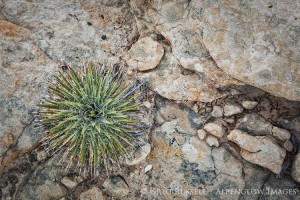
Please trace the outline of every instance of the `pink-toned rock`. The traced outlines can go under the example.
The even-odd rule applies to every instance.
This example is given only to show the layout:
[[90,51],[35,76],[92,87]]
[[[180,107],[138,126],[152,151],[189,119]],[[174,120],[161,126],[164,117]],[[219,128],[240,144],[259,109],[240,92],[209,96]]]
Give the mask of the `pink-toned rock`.
[[155,69],[145,72],[139,72],[138,76],[142,81],[146,82],[150,89],[154,91],[160,95],[166,98],[174,100],[185,100],[206,102],[210,102],[220,97],[226,95],[221,93],[211,84],[204,78],[196,74],[182,74],[182,68],[178,62],[178,61],[172,54],[168,52],[164,56],[160,63]]
[[227,135],[228,140],[232,141],[238,144],[241,148],[245,149],[250,152],[252,152],[254,153],[259,151],[260,149],[260,147],[256,144],[259,144],[259,140],[255,137],[252,136],[247,133],[237,129],[233,129],[235,130],[232,130],[228,136]]
[[[13,163],[19,154],[23,153],[31,149],[34,144],[43,136],[42,131],[38,128],[34,128],[32,111],[36,110],[42,98],[46,96],[48,84],[47,80],[51,75],[55,74],[56,63],[47,56],[33,39],[34,35],[29,29],[17,25],[7,21],[0,20],[0,83],[0,105],[0,128],[0,160],[2,160],[0,167],[0,171]],[[5,10],[1,10],[2,14]]]
[[225,127],[223,127],[221,123],[213,122],[214,123],[209,123],[205,124],[204,129],[204,130],[213,135],[219,138],[223,137],[223,134],[224,136],[226,130]]
[[252,136],[246,133],[239,130],[235,129],[228,135],[228,139],[236,143],[242,148],[240,153],[243,158],[248,161],[252,163],[257,164],[268,169],[277,174],[279,174],[281,170],[282,166],[286,153],[285,149],[282,148],[276,144],[270,139],[264,136]]
[[224,110],[224,115],[226,116],[230,116],[244,112],[243,111],[243,107],[236,103],[227,103],[226,105],[225,103]]
[[283,141],[289,140],[291,136],[290,132],[284,129],[276,127],[275,125],[272,130],[272,134],[275,138],[280,140]]
[[258,102],[254,101],[244,101],[243,100],[242,105],[245,109],[250,109],[248,110],[253,109],[257,106]]
[[143,38],[136,42],[124,57],[124,58],[129,66],[129,67],[133,68],[137,68],[141,71],[146,71],[152,69],[153,69],[157,66],[164,54],[164,50],[163,46],[159,43],[155,41],[150,37],[145,37],[147,38]]

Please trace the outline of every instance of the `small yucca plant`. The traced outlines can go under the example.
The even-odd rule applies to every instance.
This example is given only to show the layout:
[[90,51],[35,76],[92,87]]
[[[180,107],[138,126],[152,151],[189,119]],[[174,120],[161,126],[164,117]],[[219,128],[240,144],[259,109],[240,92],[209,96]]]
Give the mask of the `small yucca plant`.
[[44,118],[43,123],[51,127],[47,135],[43,140],[43,144],[49,144],[50,150],[54,150],[64,158],[70,159],[70,163],[77,162],[77,166],[81,169],[87,170],[93,173],[97,173],[103,164],[107,170],[109,164],[115,162],[119,163],[119,158],[126,156],[126,147],[132,144],[135,122],[130,116],[138,111],[137,105],[134,101],[135,95],[133,95],[134,91],[138,87],[125,87],[122,78],[122,74],[113,69],[106,69],[103,64],[101,67],[94,64],[90,64],[81,71],[76,71],[69,67],[69,73],[60,72],[60,76],[55,76],[55,83],[51,83],[50,92],[53,97],[44,104],[40,105],[42,108],[41,113]]

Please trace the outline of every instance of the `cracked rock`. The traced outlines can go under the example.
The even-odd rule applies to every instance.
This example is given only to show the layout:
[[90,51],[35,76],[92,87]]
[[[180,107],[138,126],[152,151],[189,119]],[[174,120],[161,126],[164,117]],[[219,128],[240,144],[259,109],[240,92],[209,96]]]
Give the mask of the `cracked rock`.
[[225,149],[221,147],[219,148],[213,148],[212,152],[212,156],[213,156],[216,169],[217,172],[223,173],[241,179],[243,175],[243,165],[240,161],[233,157],[231,153]]
[[176,100],[187,100],[194,101],[211,102],[217,98],[225,95],[220,92],[204,78],[204,77],[194,73],[190,73],[184,74],[182,68],[175,57],[170,53],[166,52],[163,58],[157,67],[153,70],[148,71],[144,73],[138,73],[138,77],[143,81],[146,82],[150,89],[156,92],[162,96],[169,99]]
[[139,71],[146,71],[152,69],[153,69],[157,66],[164,54],[164,50],[163,45],[162,45],[155,41],[150,37],[146,37],[141,39],[136,42],[128,52],[128,54],[124,56],[124,58],[129,66],[130,67],[134,69],[138,68]]
[[199,138],[194,136],[195,137],[190,138],[190,142],[188,144],[188,142],[182,145],[182,151],[184,159],[191,163],[195,163],[199,164],[199,167],[197,167],[203,171],[205,171],[210,170],[214,168],[213,161],[211,157],[211,150],[210,148],[205,141],[200,140]]
[[281,172],[282,165],[286,154],[286,151],[275,143],[270,139],[264,136],[252,136],[242,131],[235,129],[229,134],[227,138],[231,141],[235,142],[237,144],[242,148],[240,153],[242,157],[246,160],[252,163],[257,164],[268,169],[277,174]]
[[[42,130],[38,128],[34,129],[32,124],[33,118],[31,111],[37,109],[37,105],[47,92],[47,80],[51,75],[55,74],[55,63],[43,52],[32,38],[33,36],[30,30],[9,22],[0,19],[0,78],[1,82],[0,87],[0,108],[0,125],[1,129],[0,134],[0,155],[6,152],[5,159],[10,161],[3,163],[4,169],[10,163],[14,162],[13,154],[15,155],[28,151],[42,136]],[[7,61],[9,65],[3,66],[3,61]],[[1,171],[2,166],[0,166]]]
[[196,130],[200,128],[204,122],[202,118],[201,119],[201,115],[196,112],[195,112],[188,107],[184,105],[180,104],[180,105],[172,103],[173,104],[167,104],[163,101],[159,102],[157,102],[157,106],[159,106],[159,113],[166,122],[163,124],[161,128],[163,132],[169,133],[174,132],[174,128],[175,129],[182,133],[190,135],[194,135],[196,131]]

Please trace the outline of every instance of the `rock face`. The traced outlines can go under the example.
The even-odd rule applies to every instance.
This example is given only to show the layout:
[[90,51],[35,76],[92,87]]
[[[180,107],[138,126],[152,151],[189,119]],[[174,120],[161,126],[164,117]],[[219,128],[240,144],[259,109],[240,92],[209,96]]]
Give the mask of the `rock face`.
[[[128,164],[122,162],[121,169],[112,167],[117,176],[105,177],[101,175],[92,179],[73,172],[67,173],[63,166],[54,161],[41,149],[30,151],[19,164],[0,174],[0,199],[118,199],[246,199],[299,199],[299,155],[297,155],[292,168],[285,169],[284,157],[293,159],[296,152],[295,138],[300,138],[300,104],[275,97],[271,94],[295,100],[300,100],[299,81],[299,4],[291,0],[277,1],[233,1],[176,0],[172,1],[108,0],[95,1],[55,0],[47,2],[42,0],[0,0],[0,171],[21,154],[30,150],[43,135],[44,128],[34,126],[40,119],[32,114],[37,109],[36,105],[46,98],[48,80],[65,62],[76,67],[81,67],[85,59],[114,64],[122,67],[127,82],[137,79],[144,83],[139,99],[142,112],[140,120],[141,132],[146,132],[138,142],[141,147],[129,153]],[[297,195],[229,194],[225,191],[248,189],[271,189],[285,191],[289,189],[298,191]],[[276,180],[274,173],[285,171],[282,180]],[[266,93],[245,83],[272,93]],[[227,131],[232,133],[227,138]]]
[[[58,160],[51,159],[44,165],[35,167],[36,172],[30,175],[26,181],[26,184],[22,188],[16,195],[16,199],[43,199],[47,200],[58,199],[63,198],[67,193],[67,188],[62,185],[59,180],[63,179],[62,172],[64,171],[64,167],[60,164],[58,164]],[[26,174],[30,171],[30,167],[23,167],[22,173]],[[19,182],[16,179],[14,183],[20,184],[24,181],[20,177]],[[30,162],[30,164],[26,166],[31,166]],[[21,177],[23,176],[18,176]]]
[[223,148],[214,148],[212,151],[212,155],[214,159],[215,165],[217,169],[216,171],[220,172],[221,173],[227,174],[234,177],[241,177],[243,172],[242,173],[243,164],[238,160],[232,156],[230,152],[229,152]]
[[149,37],[147,37],[141,39],[132,46],[132,47],[125,57],[125,59],[130,68],[136,69],[136,68],[141,71],[144,71],[152,69],[156,67],[164,54],[164,50],[163,45],[160,44]]
[[248,161],[259,165],[269,169],[273,172],[277,174],[281,172],[282,165],[286,154],[286,151],[271,140],[264,136],[251,136],[246,133],[236,129],[231,132],[228,136],[228,139],[238,144],[242,149],[240,153],[243,158]]
[[141,4],[138,0],[131,3],[133,7],[141,8],[136,11],[138,16],[154,23],[156,28],[172,45],[173,54],[184,68],[196,71],[202,74],[212,81],[216,80],[221,85],[234,83],[228,76],[229,75],[243,82],[260,88],[278,96],[293,100],[300,100],[299,85],[299,44],[299,18],[298,14],[299,4],[293,6],[293,1],[287,0],[280,3],[268,3],[259,1],[243,2],[238,2],[235,0],[220,3],[218,0],[210,1],[154,1],[148,4]]
[[293,146],[292,142],[290,140],[286,140],[288,141],[284,142],[283,146],[288,152],[292,152],[294,147]]
[[109,1],[93,2],[79,2],[71,0],[61,2],[55,1],[45,4],[38,2],[33,3],[25,0],[16,1],[2,0],[1,14],[0,18],[26,28],[32,31],[32,36],[37,42],[38,47],[52,59],[57,62],[66,62],[75,66],[78,65],[82,66],[84,59],[99,60],[100,62],[118,60],[116,55],[121,53],[133,40],[138,32],[133,24],[135,21],[127,3],[121,1],[117,6]]
[[36,128],[32,112],[37,110],[37,105],[47,93],[47,81],[64,62],[75,67],[82,66],[85,60],[115,63],[119,60],[119,56],[133,41],[137,34],[134,17],[129,9],[129,5],[125,2],[111,3],[106,1],[94,2],[58,1],[54,1],[47,3],[22,0],[18,1],[1,0],[0,29],[0,107],[5,109],[0,109],[0,171],[11,163],[20,154],[32,148],[43,135],[43,128]]
[[[199,72],[203,78],[205,83],[210,83],[218,87],[237,83],[239,82],[231,78],[220,70],[209,54],[202,40],[202,29],[199,25],[200,19],[193,19],[194,16],[198,18],[200,13],[195,12],[201,12],[201,8],[194,8],[194,3],[175,1],[171,2],[162,1],[164,2],[154,1],[148,4],[142,3],[138,1],[134,1],[130,3],[137,13],[138,13],[139,19],[144,19],[148,22],[150,21],[154,23],[155,29],[156,31],[153,30],[152,25],[148,25],[149,29],[148,31],[159,32],[164,38],[167,44],[171,44],[173,55],[184,68],[190,70]],[[140,31],[144,35],[146,31],[141,28]],[[142,24],[142,20],[137,21]]]
[[33,116],[32,112],[38,109],[36,105],[40,103],[42,98],[47,94],[47,80],[55,71],[55,64],[38,46],[35,42],[30,40],[32,36],[29,30],[6,21],[0,20],[0,68],[0,79],[2,83],[0,86],[0,104],[1,108],[0,113],[0,161],[1,159],[0,169],[11,163],[14,159],[8,159],[13,156],[17,157],[18,154],[27,150],[41,138],[42,128],[34,128]]
[[300,37],[299,29],[300,25],[298,12],[300,8],[299,4],[292,5],[292,1],[284,1],[280,3],[268,3],[260,1],[244,2],[239,2],[232,0],[224,2],[212,1],[208,3],[204,1],[199,1],[198,6],[202,8],[203,30],[203,42],[218,66],[223,70],[237,79],[265,90],[279,96],[295,100],[300,100],[299,91],[300,73],[299,69],[300,49],[299,37]]

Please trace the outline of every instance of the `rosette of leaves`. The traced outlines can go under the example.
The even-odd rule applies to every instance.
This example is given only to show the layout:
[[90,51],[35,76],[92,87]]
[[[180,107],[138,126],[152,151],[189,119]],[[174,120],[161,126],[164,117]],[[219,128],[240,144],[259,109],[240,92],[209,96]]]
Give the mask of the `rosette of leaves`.
[[59,76],[55,76],[55,82],[49,87],[52,98],[45,103],[38,106],[42,107],[41,113],[43,117],[43,123],[51,127],[43,141],[44,144],[49,144],[49,149],[59,154],[64,159],[68,158],[71,165],[75,160],[76,165],[85,171],[87,170],[93,173],[98,173],[99,169],[103,166],[107,169],[111,163],[119,163],[119,159],[126,156],[126,150],[128,146],[132,145],[133,140],[134,128],[136,123],[132,116],[138,112],[138,107],[134,100],[136,96],[134,92],[137,87],[124,85],[121,73],[112,68],[107,70],[104,66],[100,67],[94,64],[90,64],[81,71],[76,71],[69,67],[69,73],[60,72]]

